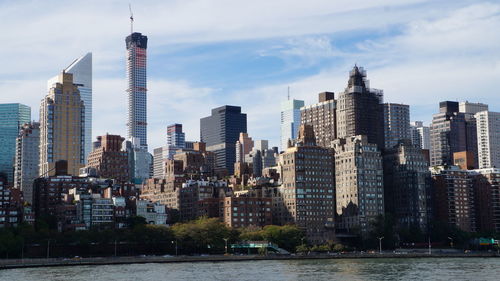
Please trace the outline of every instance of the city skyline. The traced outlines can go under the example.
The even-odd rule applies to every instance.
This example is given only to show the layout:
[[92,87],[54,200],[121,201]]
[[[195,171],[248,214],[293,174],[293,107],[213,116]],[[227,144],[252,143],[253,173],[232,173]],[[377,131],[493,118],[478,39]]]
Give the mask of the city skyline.
[[[134,30],[147,34],[150,40],[148,48],[148,112],[150,149],[164,145],[165,129],[170,123],[183,123],[188,140],[198,140],[199,119],[209,114],[211,109],[227,104],[242,106],[242,111],[248,114],[248,132],[257,139],[269,139],[271,146],[279,145],[279,103],[286,99],[288,85],[292,98],[305,100],[306,106],[314,103],[319,92],[332,91],[337,95],[343,90],[349,71],[356,62],[367,69],[375,88],[383,89],[387,101],[410,104],[411,121],[423,120],[427,127],[439,101],[448,100],[479,102],[489,104],[492,111],[499,111],[495,78],[500,74],[500,39],[495,34],[496,26],[500,26],[500,5],[488,2],[458,1],[451,2],[413,1],[402,4],[397,1],[384,1],[379,4],[358,2],[348,5],[342,1],[318,1],[316,5],[285,5],[279,2],[268,4],[260,2],[247,4],[197,2],[191,5],[154,2],[132,4],[136,21]],[[43,3],[46,13],[40,13],[37,3],[15,4],[1,3],[0,15],[6,19],[1,25],[9,31],[1,50],[11,55],[6,57],[4,70],[0,71],[0,91],[8,93],[0,96],[0,103],[18,102],[29,105],[33,109],[32,116],[38,116],[38,103],[46,95],[45,82],[76,57],[89,52],[94,54],[93,92],[94,98],[93,138],[106,133],[125,135],[126,95],[123,38],[129,34],[128,6],[115,3],[90,2],[87,6],[77,2],[60,7],[54,2]],[[58,32],[59,21],[70,16],[65,26],[70,32]],[[20,14],[33,19],[31,23],[19,22]],[[177,20],[187,15],[198,19],[194,22]],[[52,44],[55,38],[69,42],[60,46]],[[269,15],[260,14],[260,9],[268,9]],[[72,5],[79,6],[78,13],[73,12]],[[473,97],[475,93],[481,93],[481,97]],[[37,21],[44,24],[32,25]]]

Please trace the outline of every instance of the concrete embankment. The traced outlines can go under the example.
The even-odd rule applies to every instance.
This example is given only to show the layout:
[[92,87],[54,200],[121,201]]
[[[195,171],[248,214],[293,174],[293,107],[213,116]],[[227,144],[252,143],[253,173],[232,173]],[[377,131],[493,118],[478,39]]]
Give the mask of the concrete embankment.
[[42,259],[6,259],[0,260],[0,269],[28,268],[33,267],[73,266],[86,265],[102,265],[125,264],[162,263],[197,262],[253,261],[260,260],[303,260],[326,259],[348,259],[371,258],[463,258],[486,257],[500,257],[497,253],[478,252],[480,253],[444,253],[430,254],[418,253],[400,254],[394,253],[372,254],[361,254],[357,253],[335,254],[299,255],[270,255],[266,256],[250,255],[230,255],[226,256],[222,255],[200,256],[162,256],[106,257],[81,258],[65,259],[60,258]]

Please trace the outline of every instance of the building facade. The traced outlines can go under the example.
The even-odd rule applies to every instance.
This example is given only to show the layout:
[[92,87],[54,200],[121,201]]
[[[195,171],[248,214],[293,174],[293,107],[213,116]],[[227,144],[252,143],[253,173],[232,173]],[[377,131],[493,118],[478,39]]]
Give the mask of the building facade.
[[135,32],[126,37],[126,62],[128,86],[127,88],[128,98],[127,138],[139,138],[139,147],[147,150],[147,88],[147,47],[148,37],[139,33]]
[[384,121],[383,92],[380,90],[370,89],[368,81],[366,77],[366,72],[361,68],[355,66],[351,72],[347,87],[344,92],[341,92],[337,100],[337,138],[345,138],[360,135],[366,135],[368,142],[376,144],[379,149],[383,149],[385,145],[384,140]]
[[300,129],[299,138],[296,146],[288,148],[285,152],[280,155],[281,179],[280,193],[283,199],[284,210],[280,220],[282,224],[293,223],[304,230],[308,240],[313,243],[323,243],[334,238],[335,218],[335,197],[334,160],[333,151],[329,148],[320,147],[315,145],[315,138],[312,126],[306,125],[302,125]]
[[473,173],[466,170],[462,170],[455,166],[436,166],[431,168],[432,178],[432,184],[433,216],[435,221],[445,223],[457,227],[466,232],[476,232],[476,221],[474,193],[474,182]]
[[482,111],[475,114],[475,117],[477,124],[478,158],[479,168],[500,168],[500,113],[498,112]]
[[422,121],[414,121],[410,126],[410,131],[412,143],[418,147],[428,150],[430,149],[430,129],[428,126],[424,126]]
[[10,104],[0,104],[0,173],[4,173],[7,177],[6,182],[4,182],[4,186],[12,186],[14,178],[14,160],[16,152],[16,139],[18,136],[20,128],[26,123],[31,122],[31,108],[25,105],[17,103]]
[[376,144],[369,143],[367,136],[354,136],[343,139],[338,139],[333,142],[333,148],[335,152],[335,175],[336,197],[336,209],[339,220],[337,224],[338,229],[342,232],[352,233],[359,228],[361,236],[370,230],[370,222],[380,215],[384,215],[384,196],[383,173],[382,156]]
[[73,74],[64,72],[58,76],[58,80],[51,87],[46,97],[42,100],[40,108],[40,156],[39,175],[43,177],[55,174],[55,163],[60,160],[65,160],[68,164],[68,173],[71,175],[79,175],[79,169],[83,167],[85,162],[84,154],[85,132],[85,108],[79,92],[78,87],[73,81]]
[[304,106],[304,101],[292,99],[292,100],[288,99],[288,100],[282,102],[281,105],[281,150],[284,151],[288,146],[289,140],[293,141],[297,138],[298,134],[299,127],[301,123],[300,119],[301,117],[300,108]]
[[385,148],[388,149],[392,148],[398,145],[401,140],[411,140],[410,123],[410,109],[409,105],[392,103],[386,103],[383,105],[384,109],[384,130]]
[[94,150],[89,154],[87,166],[96,169],[97,175],[103,178],[114,179],[121,182],[130,181],[128,158],[127,151],[122,151],[122,144],[125,139],[118,135],[108,135],[98,136],[94,146]]
[[128,166],[130,181],[135,184],[141,184],[147,179],[151,177],[152,175],[153,156],[145,149],[140,146],[140,139],[136,138],[132,138],[124,141],[122,145],[122,149],[128,156]]
[[14,172],[14,188],[21,190],[24,196],[24,200],[30,204],[32,204],[33,190],[33,183],[36,178],[38,178],[39,172],[39,156],[40,134],[39,122],[33,122],[31,123],[24,124],[19,133],[16,143],[16,152]]
[[397,145],[385,151],[383,156],[384,166],[384,188],[385,212],[393,214],[399,228],[411,229],[411,227],[417,227],[424,232],[426,232],[429,219],[428,216],[428,194],[430,191],[431,175],[428,167],[428,163],[423,154],[421,148],[414,146],[410,140],[403,140]]
[[336,139],[336,102],[333,92],[324,92],[319,94],[319,99],[318,103],[308,106],[301,107],[301,124],[307,124],[313,126],[317,145],[325,147],[330,147],[333,140]]
[[225,105],[224,106],[212,109],[211,116],[200,119],[200,140],[206,144],[206,150],[215,153],[215,172],[221,175],[229,175],[234,173],[234,164],[236,160],[236,142],[239,138],[240,133],[247,133],[247,115],[241,112],[241,107]]

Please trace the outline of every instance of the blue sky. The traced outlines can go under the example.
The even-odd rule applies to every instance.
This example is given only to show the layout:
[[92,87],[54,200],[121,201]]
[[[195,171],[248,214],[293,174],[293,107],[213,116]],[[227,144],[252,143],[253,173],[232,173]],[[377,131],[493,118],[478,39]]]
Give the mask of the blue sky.
[[[248,115],[248,132],[255,139],[269,139],[272,145],[279,145],[279,103],[285,99],[289,85],[292,97],[305,100],[307,105],[315,102],[320,91],[344,91],[349,73],[355,62],[365,68],[372,87],[384,90],[385,101],[410,104],[412,120],[430,121],[439,101],[451,100],[489,103],[491,111],[500,111],[500,1],[470,1],[382,0],[378,1],[342,0],[290,1],[168,0],[164,1],[132,1],[135,19],[134,30],[148,35],[148,104],[149,142],[151,149],[166,143],[166,125],[173,123],[183,123],[189,140],[199,139],[199,119],[210,114],[210,109],[224,104],[239,105]],[[46,80],[59,72],[73,60],[89,51],[94,53],[94,136],[109,133],[125,135],[126,110],[125,51],[124,37],[130,32],[128,1],[0,1],[0,27],[3,31],[0,48],[3,55],[0,73],[0,102],[20,102],[32,106],[33,119],[37,119],[40,101],[46,93]]]

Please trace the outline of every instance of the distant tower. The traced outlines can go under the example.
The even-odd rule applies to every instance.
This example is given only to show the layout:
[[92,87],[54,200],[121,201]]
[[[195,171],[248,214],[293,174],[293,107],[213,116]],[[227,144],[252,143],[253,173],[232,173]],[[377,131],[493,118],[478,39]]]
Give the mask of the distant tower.
[[147,92],[146,69],[147,54],[146,53],[148,37],[137,32],[133,32],[133,16],[131,12],[131,33],[126,39],[127,74],[128,86],[127,90],[128,94],[128,108],[127,131],[127,138],[138,138],[140,142],[139,144],[141,148],[147,149]]

